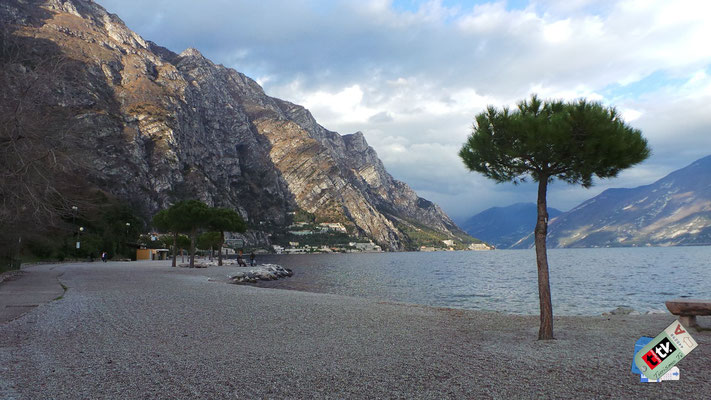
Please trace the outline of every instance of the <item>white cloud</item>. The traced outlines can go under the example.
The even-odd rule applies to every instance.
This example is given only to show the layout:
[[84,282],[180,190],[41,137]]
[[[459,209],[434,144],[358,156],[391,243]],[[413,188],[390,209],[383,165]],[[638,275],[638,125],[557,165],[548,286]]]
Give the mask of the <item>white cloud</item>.
[[193,2],[185,0],[146,2],[135,0],[101,0],[143,36],[177,51],[193,45],[214,60],[257,78],[269,94],[306,106],[324,127],[344,133],[362,130],[391,173],[457,216],[507,202],[532,201],[530,186],[498,185],[464,169],[456,154],[470,131],[473,117],[487,105],[510,106],[534,92],[545,98],[574,99],[584,97],[617,106],[626,120],[647,135],[655,155],[646,163],[588,191],[560,184],[551,186],[552,206],[566,209],[608,187],[643,185],[708,153],[711,148],[711,77],[711,47],[707,42],[711,35],[711,2],[704,0],[533,0],[520,9],[507,8],[507,1],[467,2],[422,1],[411,11],[395,10],[392,0],[218,1]]
[[637,110],[629,108],[621,110],[620,110],[623,118],[625,122],[629,123],[633,122],[638,119],[643,115],[643,112],[638,110]]

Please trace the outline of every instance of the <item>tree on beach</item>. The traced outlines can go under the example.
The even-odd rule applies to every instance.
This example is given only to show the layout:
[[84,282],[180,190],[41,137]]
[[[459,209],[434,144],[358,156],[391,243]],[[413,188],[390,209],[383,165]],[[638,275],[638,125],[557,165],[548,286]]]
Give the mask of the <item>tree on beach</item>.
[[218,250],[218,265],[222,266],[222,247],[225,241],[224,236],[224,231],[233,232],[245,232],[247,228],[246,223],[236,211],[226,208],[211,208],[207,225],[208,229],[215,231],[220,233],[220,240],[217,246]]
[[[155,215],[159,220],[153,219],[154,224],[159,223],[155,227],[161,226],[167,230],[174,233],[174,241],[175,247],[177,250],[177,233],[189,233],[190,237],[190,268],[194,267],[195,246],[198,230],[207,225],[210,214],[210,208],[205,204],[198,200],[189,200],[179,202]],[[175,266],[176,252],[174,249],[173,266]]]
[[547,203],[547,187],[556,178],[570,184],[579,184],[586,188],[593,186],[593,176],[600,178],[615,177],[620,171],[645,160],[651,153],[640,131],[627,125],[615,109],[582,99],[567,103],[556,100],[542,101],[534,94],[529,101],[521,101],[513,111],[506,108],[499,110],[492,106],[476,116],[472,132],[460,151],[459,155],[468,169],[478,172],[498,183],[509,182],[516,184],[524,181],[529,177],[538,183],[537,210],[537,223],[534,231],[538,277],[540,312],[539,340],[553,339],[553,317],[549,279],[546,242],[548,224]]
[[211,262],[213,257],[214,251],[215,248],[221,245],[221,233],[214,231],[208,231],[199,235],[197,239],[197,248],[204,250],[210,249],[209,257]]
[[173,251],[172,263],[172,267],[176,267],[177,252],[179,231],[178,228],[174,222],[173,216],[170,213],[174,211],[172,207],[171,208],[162,210],[155,215],[152,220],[153,226],[159,231],[165,233],[171,233],[173,236],[173,243],[172,247]]
[[[176,267],[177,249],[179,245],[179,233],[188,233],[190,237],[190,266],[194,267],[195,244],[199,228],[205,228],[219,234],[219,243],[213,245],[221,249],[224,242],[224,232],[246,232],[247,225],[238,213],[233,210],[225,208],[210,208],[199,200],[180,201],[169,208],[157,213],[153,218],[153,224],[160,232],[171,232],[173,236],[173,259],[172,266]],[[217,264],[222,265],[222,255],[220,250]]]
[[177,248],[180,249],[181,261],[182,262],[184,262],[184,249],[189,249],[190,245],[190,238],[184,234],[180,234],[179,236],[178,234],[177,244]]

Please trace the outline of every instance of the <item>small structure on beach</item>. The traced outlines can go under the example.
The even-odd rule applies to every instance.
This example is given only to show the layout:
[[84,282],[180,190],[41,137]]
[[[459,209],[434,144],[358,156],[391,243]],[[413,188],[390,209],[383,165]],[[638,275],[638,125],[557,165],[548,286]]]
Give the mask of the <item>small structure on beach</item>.
[[169,249],[136,249],[136,260],[168,260]]

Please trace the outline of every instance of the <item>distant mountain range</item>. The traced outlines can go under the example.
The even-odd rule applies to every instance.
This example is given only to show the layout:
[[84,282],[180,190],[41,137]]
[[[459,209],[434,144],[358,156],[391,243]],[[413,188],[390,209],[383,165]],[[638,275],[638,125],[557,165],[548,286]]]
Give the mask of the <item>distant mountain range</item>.
[[[517,203],[507,207],[496,207],[490,208],[468,219],[459,226],[467,233],[499,248],[509,248],[527,235],[532,232],[536,224],[537,212],[537,207],[535,203]],[[554,218],[563,212],[553,208],[549,208],[549,218]]]
[[[682,169],[673,172],[652,184],[629,189],[610,189],[551,220],[549,227],[548,240],[549,247],[615,247],[640,246],[711,245],[711,156],[707,156]],[[533,235],[531,231],[527,236],[514,245],[513,248],[529,248],[533,246]]]

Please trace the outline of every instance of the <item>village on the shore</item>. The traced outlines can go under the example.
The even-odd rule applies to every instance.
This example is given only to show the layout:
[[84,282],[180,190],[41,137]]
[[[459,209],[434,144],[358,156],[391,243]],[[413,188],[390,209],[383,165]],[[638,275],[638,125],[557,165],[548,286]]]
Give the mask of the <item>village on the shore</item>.
[[[341,222],[325,222],[321,223],[297,222],[288,227],[288,233],[292,239],[298,236],[299,240],[291,240],[283,244],[273,244],[270,249],[277,254],[302,254],[325,253],[364,253],[383,252],[382,247],[369,239],[359,238],[349,235],[348,229]],[[455,240],[442,240],[440,246],[419,246],[418,251],[428,252],[441,251],[455,251]],[[467,250],[493,250],[493,247],[485,243],[474,243],[468,245]],[[331,243],[317,243],[320,241]],[[337,242],[339,238],[343,242]]]

